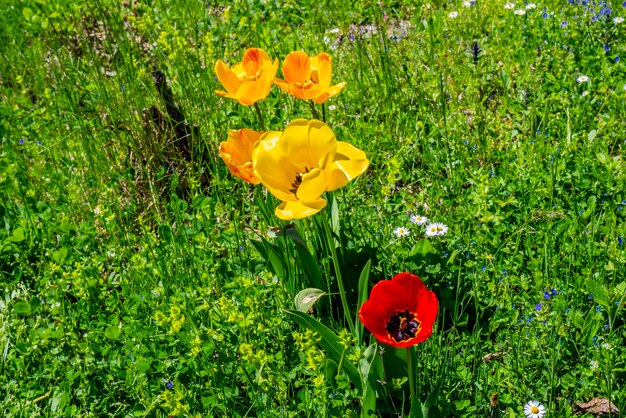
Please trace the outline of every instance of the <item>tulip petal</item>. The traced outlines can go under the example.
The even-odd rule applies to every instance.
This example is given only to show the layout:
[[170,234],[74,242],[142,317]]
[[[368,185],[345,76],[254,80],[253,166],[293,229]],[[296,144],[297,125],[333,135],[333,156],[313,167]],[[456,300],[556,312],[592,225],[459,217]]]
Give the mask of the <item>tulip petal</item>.
[[308,55],[301,51],[296,51],[288,54],[283,63],[282,70],[284,78],[290,83],[304,83],[310,80],[311,69],[310,66],[310,59]]
[[327,89],[330,85],[332,77],[332,59],[328,54],[324,53],[320,53],[319,55],[311,59],[311,65],[317,72],[317,82],[323,89]]
[[321,198],[311,202],[295,201],[282,202],[275,210],[275,215],[279,218],[284,220],[301,219],[315,214],[325,207],[327,203],[325,199]]
[[302,119],[297,119],[285,128],[281,142],[284,144],[284,152],[296,167],[300,167],[299,173],[308,171],[314,168],[320,168],[326,158],[334,156],[337,141],[333,132],[327,125],[320,121],[316,120],[309,121]]
[[248,48],[244,53],[242,61],[242,65],[248,77],[249,76],[256,76],[261,69],[265,62],[271,62],[271,60],[265,51],[261,49],[257,48]]
[[369,162],[364,152],[348,143],[341,141],[337,141],[337,150],[327,178],[327,191],[335,190],[343,186],[356,177],[362,174],[368,168]]
[[291,192],[295,180],[300,171],[289,160],[287,155],[285,155],[281,148],[281,132],[272,131],[267,133],[262,136],[252,152],[252,158],[255,176],[260,179],[263,184],[274,196],[283,201],[291,201],[296,200],[295,193]]
[[319,198],[324,192],[326,188],[326,177],[323,171],[319,169],[314,169],[301,176],[301,183],[298,188],[296,195],[299,200],[306,201],[313,201]]
[[[229,69],[223,61],[218,60],[215,66],[215,71],[218,79],[224,87],[229,94],[235,94],[241,85],[241,81],[233,71]],[[224,96],[226,95],[216,91],[220,95]]]

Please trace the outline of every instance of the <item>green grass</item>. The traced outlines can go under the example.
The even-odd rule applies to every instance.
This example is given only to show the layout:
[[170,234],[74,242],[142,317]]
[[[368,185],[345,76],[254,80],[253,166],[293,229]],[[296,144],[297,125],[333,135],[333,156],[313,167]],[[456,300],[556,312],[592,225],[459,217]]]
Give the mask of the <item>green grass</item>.
[[[418,274],[439,297],[440,309],[432,338],[415,348],[416,384],[419,399],[430,402],[430,416],[521,416],[524,403],[537,398],[552,416],[571,417],[573,405],[601,396],[626,412],[626,277],[626,169],[623,158],[626,143],[626,73],[623,60],[626,23],[613,23],[613,17],[626,15],[621,3],[611,4],[612,14],[592,23],[584,7],[550,0],[520,17],[493,0],[467,7],[453,3],[414,6],[411,2],[358,2],[349,9],[341,2],[287,2],[235,1],[230,7],[200,1],[115,2],[42,2],[10,1],[0,19],[0,273],[0,413],[4,416],[361,416],[361,392],[317,336],[301,327],[286,310],[294,309],[293,297],[313,280],[293,239],[266,237],[269,228],[287,226],[273,215],[274,198],[231,176],[216,151],[230,129],[259,128],[254,110],[218,96],[213,67],[218,58],[236,64],[247,47],[260,47],[281,61],[292,50],[333,55],[333,82],[347,81],[345,90],[326,104],[326,120],[339,138],[365,150],[371,163],[367,173],[335,193],[340,233],[325,240],[320,215],[295,223],[321,273],[321,289],[333,293],[320,299],[312,315],[339,335],[346,362],[365,361],[368,333],[355,339],[344,319],[333,261],[339,263],[353,319],[359,304],[358,276],[370,259],[369,287],[404,270]],[[388,367],[376,387],[378,416],[409,415],[406,371]],[[260,108],[270,129],[281,130],[289,120],[312,117],[308,106],[274,87]],[[425,240],[423,228],[408,222],[412,212],[449,225],[446,237]],[[173,100],[187,123],[188,141],[178,140],[165,102]],[[164,73],[172,98],[156,89],[156,70]],[[397,226],[409,227],[411,236],[399,238],[392,233]],[[260,253],[270,248],[280,255],[276,265]],[[387,362],[399,354],[387,346],[382,358]],[[338,258],[331,261],[329,241],[337,243]],[[489,405],[494,392],[500,401],[496,409]]]

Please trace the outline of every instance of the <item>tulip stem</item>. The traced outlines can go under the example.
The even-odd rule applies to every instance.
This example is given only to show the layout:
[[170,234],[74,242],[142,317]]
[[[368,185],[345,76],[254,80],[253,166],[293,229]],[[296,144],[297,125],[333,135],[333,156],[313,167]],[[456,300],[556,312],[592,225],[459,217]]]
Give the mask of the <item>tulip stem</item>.
[[334,240],[328,219],[329,213],[327,209],[323,215],[321,216],[328,246],[331,253],[331,256],[339,289],[339,292],[341,300],[345,318],[347,321],[351,332],[354,336],[354,325],[347,300],[342,278],[341,271],[337,254]]
[[408,381],[410,392],[410,399],[412,402],[415,397],[415,388],[413,372],[412,361],[412,352],[411,354],[412,348],[407,346],[406,351],[407,361],[408,377]]
[[321,108],[322,106],[322,120],[325,124],[326,122],[326,112],[325,103],[322,103]]
[[319,114],[316,108],[315,109],[315,104],[312,100],[308,102],[311,109],[312,114],[314,119],[320,119]]
[[266,131],[265,126],[264,120],[257,102],[255,102],[254,105],[258,119],[259,119],[259,123],[262,131]]

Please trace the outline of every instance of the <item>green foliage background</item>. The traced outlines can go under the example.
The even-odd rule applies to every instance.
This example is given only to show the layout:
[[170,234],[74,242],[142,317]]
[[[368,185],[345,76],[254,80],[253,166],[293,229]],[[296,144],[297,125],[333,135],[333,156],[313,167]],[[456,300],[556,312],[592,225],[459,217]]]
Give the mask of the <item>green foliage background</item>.
[[[201,2],[197,1],[8,1],[0,18],[0,382],[0,413],[4,416],[358,416],[361,408],[356,390],[316,343],[316,336],[297,327],[283,310],[293,308],[292,297],[251,244],[280,221],[261,214],[254,200],[264,193],[231,177],[216,151],[230,129],[257,128],[254,111],[213,94],[220,87],[212,67],[219,58],[236,64],[247,47],[261,47],[280,61],[289,51],[328,52],[333,56],[333,80],[348,82],[343,92],[328,102],[327,121],[338,137],[366,151],[372,165],[366,174],[337,193],[343,239],[342,254],[350,300],[355,303],[359,272],[372,259],[371,284],[405,270],[419,274],[438,295],[442,306],[434,336],[417,350],[421,396],[436,392],[432,416],[519,416],[527,400],[539,399],[553,416],[571,416],[573,404],[604,396],[626,411],[624,344],[626,170],[624,165],[626,80],[623,61],[625,26],[612,20],[626,13],[621,3],[595,21],[588,7],[548,1],[518,16],[498,1],[479,1],[469,8],[451,1],[416,5],[412,2],[270,1]],[[308,107],[275,88],[260,106],[271,128],[280,131],[288,120],[310,116]],[[379,417],[407,410],[401,393],[403,373],[391,373],[380,387]],[[422,228],[408,222],[412,212],[449,225],[447,237],[424,242]],[[357,361],[364,355],[338,320],[325,320],[339,334],[349,356]],[[172,104],[183,114],[187,136],[182,142],[170,117]],[[391,232],[398,226],[410,227],[411,236],[399,239]],[[496,409],[489,405],[494,392],[500,400]],[[322,271],[328,276],[332,268],[322,259]],[[312,219],[299,223],[311,231]]]

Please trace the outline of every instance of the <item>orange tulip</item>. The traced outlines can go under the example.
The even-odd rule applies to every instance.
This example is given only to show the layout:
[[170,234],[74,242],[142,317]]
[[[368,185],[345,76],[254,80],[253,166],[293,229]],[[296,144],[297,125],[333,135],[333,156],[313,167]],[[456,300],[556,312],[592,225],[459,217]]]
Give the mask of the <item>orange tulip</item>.
[[298,98],[305,100],[312,100],[318,104],[322,104],[329,98],[336,95],[344,88],[346,83],[342,82],[331,87],[332,69],[332,59],[327,53],[321,53],[316,56],[309,57],[306,53],[299,51],[289,53],[283,62],[282,69],[285,80],[275,78],[273,82],[286,92]]
[[256,144],[263,132],[259,132],[249,129],[242,129],[238,130],[230,130],[228,134],[228,138],[226,142],[221,142],[219,149],[219,154],[226,164],[229,170],[233,175],[242,179],[247,182],[254,184],[260,184],[259,180],[254,174],[252,163],[252,151],[255,144]]
[[278,60],[271,61],[268,55],[262,49],[256,48],[250,48],[245,51],[242,62],[237,64],[231,69],[222,61],[218,60],[215,66],[215,71],[218,78],[227,91],[222,91],[216,90],[216,93],[221,96],[231,98],[243,105],[248,106],[253,104],[263,99],[268,96],[272,83],[278,67]]

